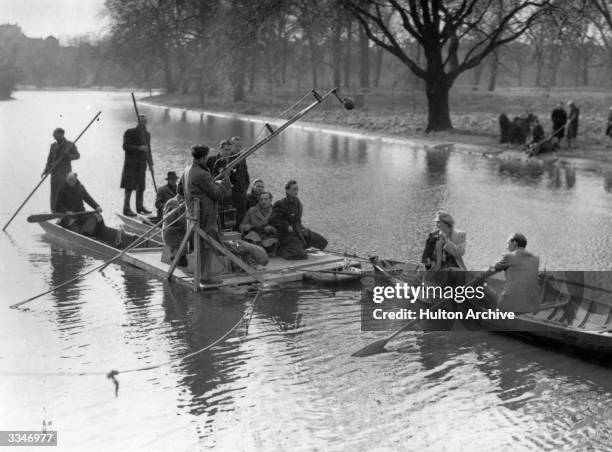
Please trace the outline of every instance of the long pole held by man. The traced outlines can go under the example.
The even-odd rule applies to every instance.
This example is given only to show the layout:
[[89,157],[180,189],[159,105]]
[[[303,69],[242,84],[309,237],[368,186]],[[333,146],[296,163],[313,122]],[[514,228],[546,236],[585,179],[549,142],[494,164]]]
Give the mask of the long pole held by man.
[[5,231],[12,221],[49,175],[52,175],[51,192],[51,211],[54,211],[54,195],[56,196],[60,187],[56,181],[62,181],[71,170],[70,160],[76,159],[79,155],[75,145],[80,138],[99,117],[101,113],[99,110],[93,118],[81,132],[73,142],[66,141],[64,135],[64,130],[59,128],[54,131],[53,135],[56,141],[51,147],[46,167],[41,176],[41,179],[4,226],[2,230]]
[[123,139],[123,149],[125,152],[125,157],[121,181],[121,188],[125,189],[124,198],[123,214],[127,216],[136,216],[130,205],[132,192],[136,190],[136,213],[151,214],[150,210],[144,207],[143,201],[144,197],[145,183],[147,166],[149,168],[154,188],[157,193],[157,187],[154,176],[153,169],[153,163],[150,142],[151,137],[147,129],[147,119],[145,115],[139,114],[134,95],[132,92],[132,99],[137,118],[137,127],[125,131]]

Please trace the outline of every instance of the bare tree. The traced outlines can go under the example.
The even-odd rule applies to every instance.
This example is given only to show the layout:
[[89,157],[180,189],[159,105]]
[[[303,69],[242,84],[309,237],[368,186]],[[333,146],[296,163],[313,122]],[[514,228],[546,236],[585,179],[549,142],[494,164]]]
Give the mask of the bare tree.
[[[495,0],[469,0],[453,1],[431,0],[382,0],[376,1],[340,0],[358,20],[370,39],[396,57],[419,78],[425,80],[428,103],[428,123],[426,132],[452,128],[449,106],[449,91],[459,74],[480,64],[485,57],[499,47],[520,37],[549,6],[552,0],[522,1],[515,0],[504,2],[504,11],[499,15],[492,12],[491,6]],[[413,59],[402,44],[402,40],[407,34],[424,50],[425,66],[421,66]],[[383,22],[390,9],[397,13],[399,20],[388,26]]]

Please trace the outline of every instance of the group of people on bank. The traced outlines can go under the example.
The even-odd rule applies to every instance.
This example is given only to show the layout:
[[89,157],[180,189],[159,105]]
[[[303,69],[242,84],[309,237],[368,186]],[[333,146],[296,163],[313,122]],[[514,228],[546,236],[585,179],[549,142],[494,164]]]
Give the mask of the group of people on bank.
[[[533,312],[539,309],[540,301],[538,281],[539,257],[526,250],[527,238],[521,233],[517,232],[510,236],[506,243],[508,252],[504,254],[500,260],[479,276],[478,281],[482,282],[493,274],[504,271],[506,275],[505,284],[497,300],[497,306],[500,310],[519,312]],[[467,270],[463,257],[466,251],[467,233],[455,228],[455,221],[449,213],[440,210],[435,217],[436,230],[428,235],[421,261],[428,271],[451,270],[458,270],[462,272]],[[458,283],[458,281],[445,281],[449,283]]]
[[512,122],[505,114],[500,115],[499,119],[501,134],[500,143],[510,142],[523,145],[526,152],[530,155],[536,155],[540,153],[554,151],[560,148],[562,139],[565,137],[567,141],[567,147],[571,148],[578,134],[578,130],[580,110],[571,99],[566,105],[562,102],[552,111],[551,116],[552,130],[550,135],[546,137],[544,129],[536,115],[530,113],[525,117],[515,117]]

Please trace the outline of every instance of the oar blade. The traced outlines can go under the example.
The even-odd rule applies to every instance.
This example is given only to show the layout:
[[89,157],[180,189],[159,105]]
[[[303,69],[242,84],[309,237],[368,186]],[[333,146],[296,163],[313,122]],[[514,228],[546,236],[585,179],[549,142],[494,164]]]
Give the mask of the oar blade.
[[388,338],[382,339],[374,342],[359,350],[353,353],[351,356],[356,357],[365,357],[374,355],[388,352],[389,351],[385,348],[390,339]]
[[27,217],[27,221],[30,223],[35,223],[39,222],[46,221],[57,218],[62,216],[64,215],[52,214],[34,214],[36,215],[31,215]]

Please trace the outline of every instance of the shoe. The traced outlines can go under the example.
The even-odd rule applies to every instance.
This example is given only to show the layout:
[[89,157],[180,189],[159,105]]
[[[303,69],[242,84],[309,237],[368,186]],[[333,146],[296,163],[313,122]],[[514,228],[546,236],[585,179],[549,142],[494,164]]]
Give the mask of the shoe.
[[143,207],[139,208],[141,209],[137,209],[137,212],[140,214],[151,214],[152,212]]
[[207,279],[201,278],[200,281],[200,283],[207,285],[218,285],[223,283],[223,280],[216,278],[211,278]]
[[123,213],[125,216],[132,217],[136,217],[137,215],[137,214],[130,210],[124,210]]

